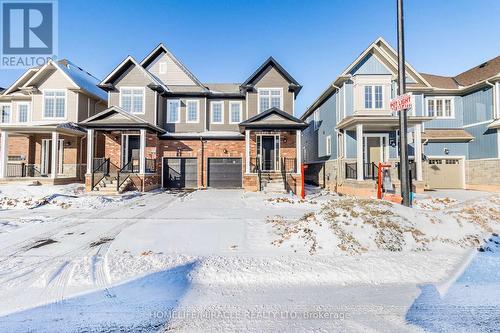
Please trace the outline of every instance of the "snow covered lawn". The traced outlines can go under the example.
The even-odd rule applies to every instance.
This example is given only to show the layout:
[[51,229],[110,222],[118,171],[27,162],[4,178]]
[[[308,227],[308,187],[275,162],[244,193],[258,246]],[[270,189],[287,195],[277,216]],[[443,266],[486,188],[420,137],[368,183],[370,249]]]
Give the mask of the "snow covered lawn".
[[[422,314],[417,309],[425,288],[432,286],[439,295],[446,295],[465,272],[469,262],[481,261],[477,250],[491,234],[500,230],[500,196],[485,193],[471,197],[458,195],[454,198],[419,196],[416,210],[381,201],[338,196],[312,189],[305,201],[290,195],[275,195],[229,190],[135,193],[114,197],[84,195],[79,184],[62,186],[0,186],[0,332],[105,331],[244,332],[307,331],[344,332],[379,331],[422,332]],[[497,315],[500,304],[498,298],[488,303]],[[480,274],[494,270],[490,260]]]

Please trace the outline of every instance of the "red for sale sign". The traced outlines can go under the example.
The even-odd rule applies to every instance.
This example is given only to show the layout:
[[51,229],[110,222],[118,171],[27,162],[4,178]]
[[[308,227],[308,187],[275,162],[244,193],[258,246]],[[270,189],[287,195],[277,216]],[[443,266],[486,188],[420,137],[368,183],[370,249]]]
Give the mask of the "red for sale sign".
[[397,112],[402,110],[411,108],[412,105],[411,96],[410,94],[404,94],[402,95],[395,97],[397,98],[392,99],[390,103],[390,107],[393,112]]

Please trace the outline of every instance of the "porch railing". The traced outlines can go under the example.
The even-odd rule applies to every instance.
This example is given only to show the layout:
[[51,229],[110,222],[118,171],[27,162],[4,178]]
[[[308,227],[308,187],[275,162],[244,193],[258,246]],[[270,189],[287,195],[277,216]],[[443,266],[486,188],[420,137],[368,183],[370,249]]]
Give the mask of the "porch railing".
[[34,164],[18,163],[7,163],[6,177],[41,177],[41,174]]
[[262,174],[260,166],[260,158],[256,157],[250,159],[250,172],[253,173],[257,173],[258,178],[257,181],[257,186],[259,191],[263,190],[262,189]]
[[297,173],[297,162],[296,158],[282,158],[281,164],[281,168],[282,172],[287,173]]
[[119,192],[121,187],[130,176],[134,173],[138,173],[139,171],[139,160],[137,159],[132,159],[127,163],[120,169],[118,170],[117,175],[117,192]]
[[94,190],[94,189],[98,183],[100,183],[102,179],[109,175],[109,169],[110,159],[108,158],[94,158],[92,164],[93,162],[93,170],[91,176],[91,185],[92,185],[91,189]]
[[378,179],[378,166],[373,162],[369,163],[364,163],[364,179],[369,179],[374,180]]
[[347,163],[346,161],[345,166],[345,178],[348,179],[357,179],[357,163]]
[[156,171],[156,159],[150,159],[146,158],[145,161],[145,172],[148,173],[155,173]]
[[[415,160],[409,160],[409,170],[411,175],[411,179],[416,180],[417,173],[416,170],[416,163],[413,161]],[[399,162],[396,162],[396,164],[398,175],[398,179],[400,180],[401,171],[400,164]]]

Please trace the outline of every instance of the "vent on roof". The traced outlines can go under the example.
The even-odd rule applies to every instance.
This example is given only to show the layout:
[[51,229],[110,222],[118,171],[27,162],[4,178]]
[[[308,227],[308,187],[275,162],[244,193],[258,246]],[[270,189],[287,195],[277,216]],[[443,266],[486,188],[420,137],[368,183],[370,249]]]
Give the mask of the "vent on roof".
[[489,62],[485,62],[481,64],[477,67],[481,68],[484,68],[488,63]]

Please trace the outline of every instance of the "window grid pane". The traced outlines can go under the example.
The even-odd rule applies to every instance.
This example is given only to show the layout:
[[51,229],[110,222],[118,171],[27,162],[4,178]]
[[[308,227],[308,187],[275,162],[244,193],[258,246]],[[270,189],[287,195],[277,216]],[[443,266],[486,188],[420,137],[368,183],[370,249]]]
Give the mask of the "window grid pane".
[[10,107],[9,105],[5,105],[3,106],[2,107],[1,118],[1,122],[4,123],[9,123],[10,121]]
[[443,100],[438,100],[440,99],[436,100],[436,116],[438,117],[442,117],[443,115]]
[[56,98],[56,107],[55,116],[59,118],[63,118],[65,115],[65,99],[63,98],[58,98],[60,97]]
[[213,103],[212,106],[212,122],[217,123],[223,122],[222,121],[222,104],[220,103]]
[[231,122],[235,123],[239,123],[241,121],[240,116],[240,104],[238,103],[232,103],[231,106]]
[[364,92],[365,102],[365,109],[371,109],[372,107],[372,86],[365,86]]
[[28,106],[24,104],[23,105],[19,105],[19,117],[18,121],[23,123],[28,121]]
[[46,97],[45,100],[45,108],[44,117],[51,118],[55,117],[54,116],[54,109],[55,107],[54,102],[55,102],[54,98],[48,97]]
[[445,99],[445,116],[447,117],[451,117],[451,100],[447,99],[446,101]]
[[432,117],[434,116],[434,100],[428,100],[428,115]]
[[379,108],[379,109],[383,107],[383,99],[382,90],[382,86],[375,86],[375,108]]
[[197,102],[192,101],[188,101],[190,102],[187,102],[187,108],[188,112],[187,113],[187,121],[197,121],[198,115],[197,104],[198,106]]
[[168,122],[174,123],[178,121],[179,112],[178,114],[179,108],[179,102],[177,101],[169,101],[168,108],[168,112],[169,116],[168,118]]

